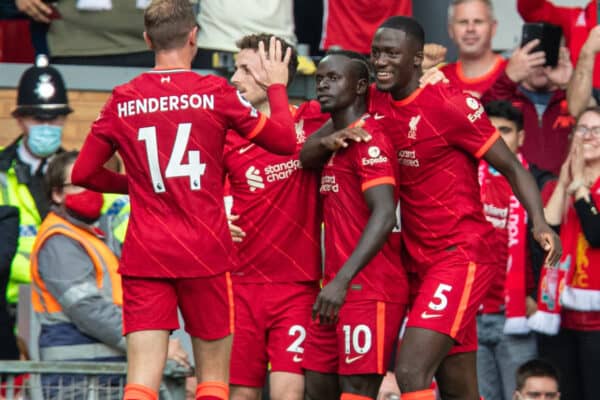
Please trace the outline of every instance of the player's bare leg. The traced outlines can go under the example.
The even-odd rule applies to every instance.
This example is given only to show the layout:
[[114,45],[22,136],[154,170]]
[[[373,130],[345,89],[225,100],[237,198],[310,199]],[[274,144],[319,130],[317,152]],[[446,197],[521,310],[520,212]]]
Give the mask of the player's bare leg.
[[230,385],[230,400],[260,400],[262,395],[262,389],[260,388],[251,387],[236,385]]
[[270,400],[302,400],[304,395],[305,383],[305,379],[303,375],[294,373],[284,372],[279,372],[271,372],[270,377]]
[[[126,338],[127,344],[127,384],[141,385],[152,390],[157,394],[159,389],[167,356],[169,337],[169,331],[163,330],[145,330],[129,333]],[[127,398],[127,391],[124,397]]]
[[348,393],[368,397],[372,399],[376,398],[383,379],[383,376],[375,374],[369,374],[365,375],[346,375],[340,376],[340,382],[342,393]]
[[[401,392],[405,398],[405,393],[425,391],[429,389],[434,376],[442,362],[454,344],[454,340],[450,337],[438,332],[420,328],[410,327],[407,328],[400,347],[399,357],[396,366],[395,372]],[[432,391],[431,400],[436,399]],[[464,397],[465,400],[472,400],[468,397]]]
[[435,375],[437,381],[441,396],[444,400],[465,399],[479,399],[479,394],[477,382],[476,361],[476,352],[468,352],[464,353],[454,354],[446,357],[442,362]]
[[219,390],[221,398],[226,399],[229,397],[229,390],[228,386],[229,378],[229,370],[231,350],[233,335],[229,335],[220,339],[210,341],[192,337],[192,343],[194,355],[196,376],[198,381],[198,386],[196,398],[199,398],[200,392],[205,390],[212,393]]
[[337,374],[327,374],[319,373],[314,371],[306,370],[305,375],[305,386],[306,384],[304,400],[324,400],[339,399],[341,394],[341,389],[339,385],[339,379]]

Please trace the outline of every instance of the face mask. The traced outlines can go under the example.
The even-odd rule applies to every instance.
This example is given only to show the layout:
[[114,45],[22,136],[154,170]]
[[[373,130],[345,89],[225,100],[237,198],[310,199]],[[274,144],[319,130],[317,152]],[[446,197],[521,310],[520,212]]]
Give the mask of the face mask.
[[103,204],[103,196],[101,193],[85,189],[84,191],[74,194],[66,194],[65,199],[65,207],[68,211],[72,211],[76,217],[80,218],[89,223],[96,221],[100,217]]
[[28,147],[33,154],[42,157],[46,157],[56,152],[59,148],[61,144],[62,134],[62,126],[42,124],[32,125],[29,128],[28,139],[27,143]]

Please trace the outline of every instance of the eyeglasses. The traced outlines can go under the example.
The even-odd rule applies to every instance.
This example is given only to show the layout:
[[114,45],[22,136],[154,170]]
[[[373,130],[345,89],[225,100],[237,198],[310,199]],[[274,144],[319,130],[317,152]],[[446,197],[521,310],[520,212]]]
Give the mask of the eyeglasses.
[[560,393],[561,392],[547,392],[529,391],[531,392],[527,392],[523,393],[517,392],[519,399],[524,400],[543,400],[541,399],[550,400],[555,400],[559,399]]
[[578,125],[574,128],[574,132],[579,135],[584,136],[588,133],[589,133],[594,136],[599,137],[600,137],[600,126],[597,126],[589,127],[585,125]]

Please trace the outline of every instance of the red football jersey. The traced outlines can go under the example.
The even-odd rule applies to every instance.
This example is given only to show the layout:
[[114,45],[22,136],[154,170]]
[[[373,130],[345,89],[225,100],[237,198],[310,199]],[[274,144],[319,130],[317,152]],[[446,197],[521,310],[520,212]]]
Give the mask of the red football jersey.
[[370,53],[372,39],[377,29],[387,18],[397,15],[412,15],[412,0],[380,0],[375,4],[369,0],[355,0],[351,1],[337,0],[325,0],[324,5],[323,31],[320,47],[325,50],[333,46],[366,54]]
[[228,230],[223,203],[223,151],[226,131],[232,129],[249,136],[255,135],[265,123],[266,117],[258,112],[224,79],[210,75],[202,76],[188,70],[156,70],[142,74],[128,83],[115,88],[111,97],[92,126],[90,134],[113,145],[123,159],[127,174],[131,204],[131,213],[119,270],[124,275],[150,277],[198,277],[215,275],[231,269],[234,261],[232,241]]
[[226,172],[230,183],[230,193],[233,197],[232,214],[241,216],[235,223],[247,233],[241,243],[235,243],[238,251],[239,262],[232,274],[237,281],[258,283],[263,282],[291,282],[314,281],[321,279],[320,225],[321,221],[318,203],[318,171],[301,169],[299,153],[305,140],[328,120],[330,115],[321,113],[319,104],[314,100],[292,108],[297,136],[297,152],[292,156],[275,155],[252,143],[234,132],[229,132],[226,137],[224,160]]
[[[374,119],[368,115],[364,117],[363,129],[367,130],[372,136],[372,141],[355,143],[334,153],[322,171],[320,191],[323,202],[323,213],[325,228],[325,260],[324,285],[332,280],[351,255],[357,245],[371,213],[366,203],[363,192],[372,187],[383,184],[394,184],[396,199],[398,195],[397,185],[398,171],[393,146]],[[388,240],[379,253],[353,279],[347,293],[346,300],[375,300],[391,302],[407,302],[408,286],[406,273],[402,266],[400,254],[400,237],[399,220],[397,225],[389,236]]]
[[506,68],[507,60],[498,55],[492,68],[484,75],[476,77],[466,77],[463,73],[461,61],[444,65],[441,70],[452,84],[461,90],[478,98],[479,98],[491,87]]
[[494,261],[490,254],[494,251],[488,244],[494,228],[485,220],[480,196],[477,170],[478,160],[499,138],[499,134],[485,115],[484,108],[478,100],[461,92],[450,85],[436,84],[418,90],[404,100],[394,101],[388,93],[382,93],[372,87],[370,99],[371,110],[383,125],[386,133],[391,136],[400,166],[400,195],[402,208],[403,248],[404,262],[409,271],[423,272],[430,266],[441,261],[466,265],[470,262],[482,263]]

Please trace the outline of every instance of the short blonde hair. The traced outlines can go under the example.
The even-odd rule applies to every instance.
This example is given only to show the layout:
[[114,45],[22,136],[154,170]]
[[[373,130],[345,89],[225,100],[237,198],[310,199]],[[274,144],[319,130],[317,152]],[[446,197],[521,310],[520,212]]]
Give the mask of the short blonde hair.
[[196,25],[196,19],[193,8],[189,0],[153,0],[144,12],[144,20],[145,30],[155,50],[168,50],[183,47],[190,32]]
[[493,4],[491,0],[452,0],[448,8],[448,12],[447,15],[448,19],[448,23],[452,23],[452,21],[454,14],[454,8],[458,5],[475,1],[478,1],[486,5],[489,11],[490,16],[492,20],[495,20],[494,10],[493,8]]

